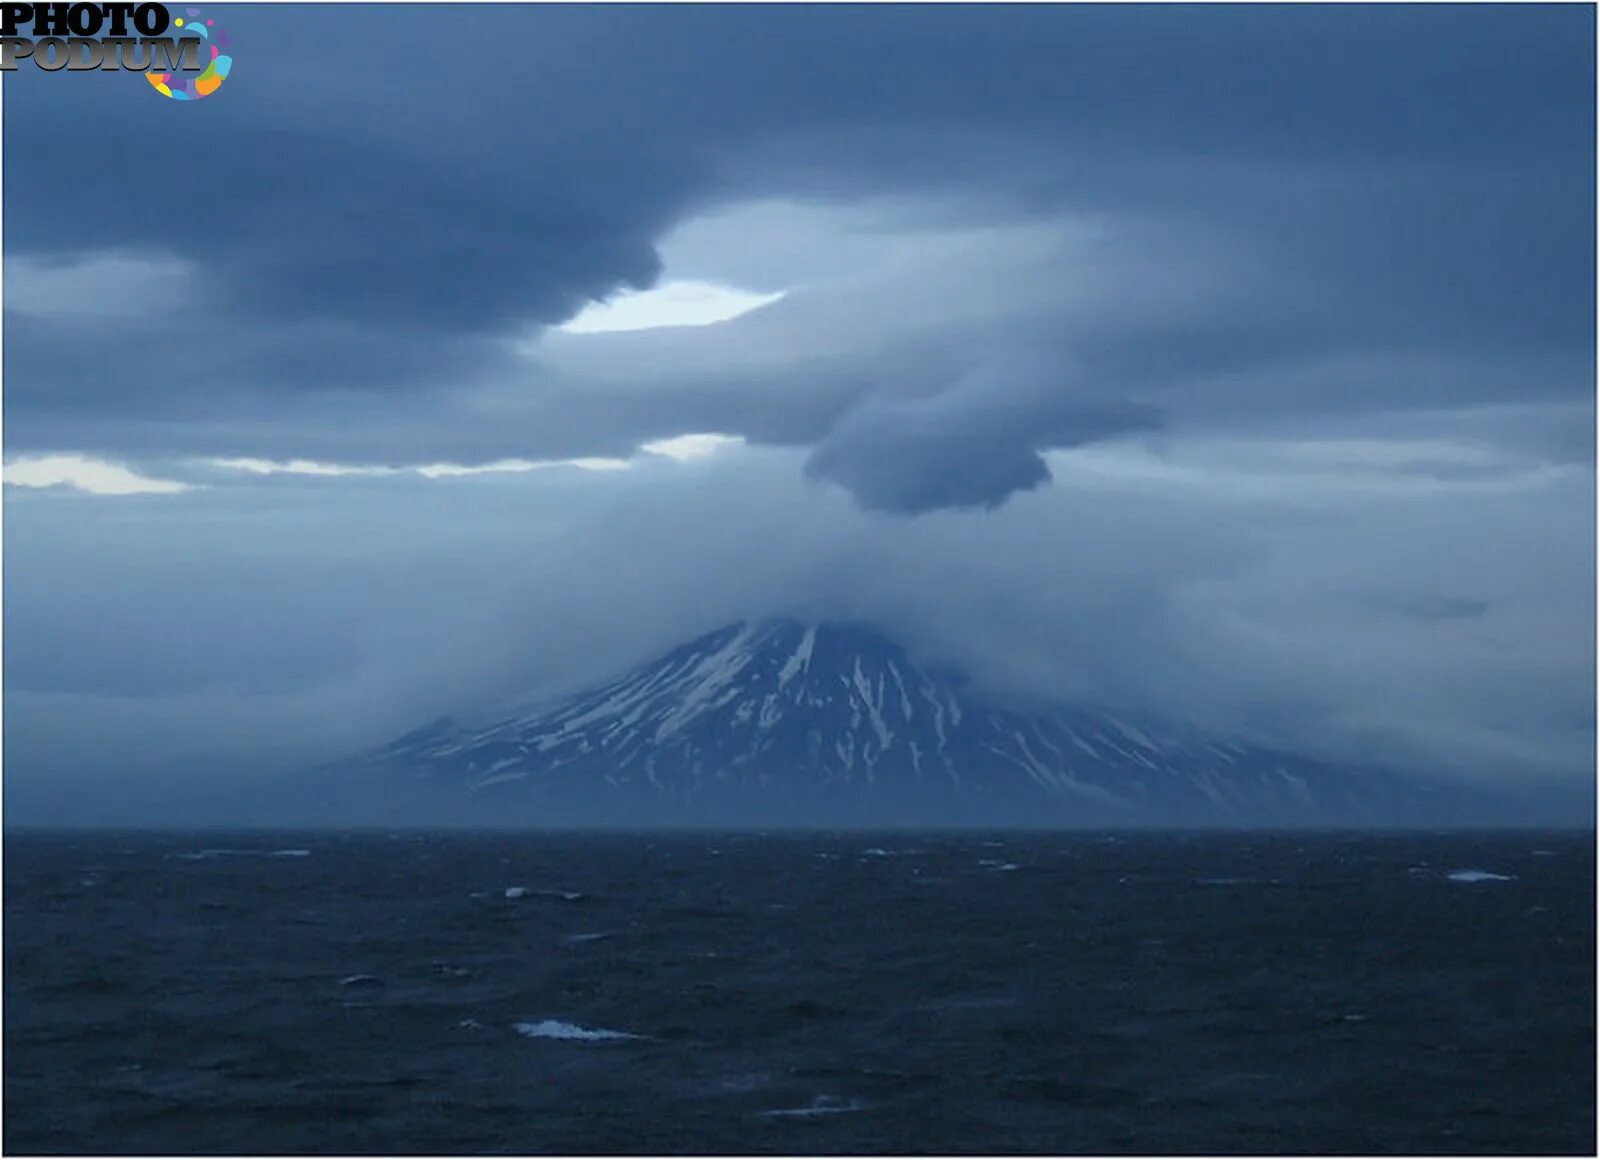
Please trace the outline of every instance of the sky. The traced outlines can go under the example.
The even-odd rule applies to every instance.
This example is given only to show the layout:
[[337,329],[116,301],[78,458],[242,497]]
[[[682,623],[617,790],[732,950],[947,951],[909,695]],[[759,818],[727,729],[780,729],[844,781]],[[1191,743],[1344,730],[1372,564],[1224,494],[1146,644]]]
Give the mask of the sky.
[[128,74],[19,71],[4,78],[4,727],[6,804],[12,821],[179,819],[185,800],[377,744],[420,723],[580,687],[735,618],[784,614],[869,619],[993,693],[1126,706],[1339,759],[1367,759],[1574,800],[1593,791],[1595,732],[1595,13],[1584,5],[1132,6],[241,6],[206,9],[232,36],[234,71],[205,101],[170,102]]

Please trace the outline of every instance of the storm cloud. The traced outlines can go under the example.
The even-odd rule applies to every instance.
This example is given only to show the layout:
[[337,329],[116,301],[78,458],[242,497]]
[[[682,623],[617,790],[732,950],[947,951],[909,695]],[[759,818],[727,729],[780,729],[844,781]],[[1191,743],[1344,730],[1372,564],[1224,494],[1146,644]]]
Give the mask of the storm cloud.
[[[1340,753],[1372,750],[1479,775],[1573,780],[1593,773],[1594,14],[1579,6],[260,6],[223,10],[237,67],[214,97],[179,108],[125,74],[19,72],[7,79],[4,261],[8,747],[86,777],[132,747],[169,769],[199,746],[223,765],[324,756],[441,712],[598,675],[727,617],[807,608],[890,621],[910,642],[1015,693],[1108,698]],[[563,329],[595,304],[683,284],[723,286],[763,305],[711,325]],[[32,483],[123,467],[122,495],[22,486]]]
[[[1255,377],[1251,395],[1357,351],[1371,363],[1445,355],[1541,361],[1540,388],[1576,397],[1584,390],[1592,296],[1590,48],[1581,11],[1543,8],[1170,10],[1151,23],[1137,8],[1006,9],[415,9],[243,9],[229,14],[243,66],[222,100],[180,110],[127,99],[128,77],[19,75],[6,127],[19,159],[8,180],[8,408],[13,444],[394,460],[422,454],[413,425],[464,426],[448,451],[476,463],[511,454],[591,456],[698,425],[783,445],[821,442],[812,469],[896,510],[997,501],[1044,478],[1035,451],[1127,429],[1108,417],[1184,411]],[[751,406],[743,383],[708,401],[703,385],[658,367],[651,405],[585,417],[598,383],[554,376],[510,349],[517,339],[572,317],[584,303],[661,277],[661,235],[713,207],[779,197],[844,203],[877,197],[934,203],[932,234],[986,228],[1037,239],[1041,222],[1107,239],[1087,273],[1169,297],[1110,313],[1021,260],[983,271],[1078,370],[1036,396],[1033,438],[1008,429],[1020,406],[1002,385],[975,395],[952,381],[999,374],[982,338],[940,358],[948,377],[900,360],[891,370],[862,357],[818,372],[855,379],[853,391],[821,389],[801,416]],[[1462,388],[1444,375],[1353,385],[1344,390],[1439,402]],[[182,177],[106,187],[103,175],[142,172],[154,142],[170,142]],[[75,276],[80,293],[115,307],[90,326],[59,305]],[[918,477],[890,484],[860,454],[878,445]],[[987,432],[957,443],[937,433],[956,413]],[[485,420],[481,399],[509,394],[524,404]],[[941,482],[953,452],[969,465],[965,484]],[[872,230],[903,233],[915,213],[883,217]],[[518,67],[483,68],[488,42]],[[29,306],[52,276],[58,302]]]

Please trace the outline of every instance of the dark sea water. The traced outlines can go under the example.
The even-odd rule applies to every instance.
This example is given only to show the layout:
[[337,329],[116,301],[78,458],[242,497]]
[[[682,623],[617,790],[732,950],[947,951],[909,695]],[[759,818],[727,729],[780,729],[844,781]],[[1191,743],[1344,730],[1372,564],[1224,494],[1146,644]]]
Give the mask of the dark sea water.
[[[1075,1152],[1592,1153],[1595,1148],[1595,868],[1591,835],[1174,835],[998,834],[673,835],[10,833],[4,847],[4,1149],[9,1153]],[[1456,871],[1488,871],[1502,879],[1452,880]]]

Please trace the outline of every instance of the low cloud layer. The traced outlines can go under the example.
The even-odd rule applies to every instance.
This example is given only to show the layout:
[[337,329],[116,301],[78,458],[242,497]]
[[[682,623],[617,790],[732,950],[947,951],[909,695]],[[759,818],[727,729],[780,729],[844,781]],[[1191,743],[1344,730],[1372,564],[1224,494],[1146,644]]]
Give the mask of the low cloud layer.
[[[1335,443],[1200,443],[1178,453],[1136,444],[1051,455],[1055,481],[982,518],[952,512],[908,522],[861,513],[840,491],[803,486],[795,453],[734,449],[694,463],[659,462],[630,472],[436,480],[289,478],[196,495],[104,498],[38,493],[11,502],[7,534],[23,545],[8,573],[8,756],[78,777],[129,759],[205,779],[287,768],[371,745],[437,715],[490,716],[501,705],[584,685],[736,618],[778,614],[873,619],[929,660],[960,669],[997,695],[1071,699],[1161,713],[1342,758],[1380,759],[1462,776],[1554,785],[1583,776],[1592,740],[1592,643],[1573,627],[1589,622],[1590,546],[1568,533],[1570,511],[1593,506],[1589,470],[1503,457],[1464,477],[1437,468],[1452,448]],[[94,719],[96,730],[61,741],[62,719]]]

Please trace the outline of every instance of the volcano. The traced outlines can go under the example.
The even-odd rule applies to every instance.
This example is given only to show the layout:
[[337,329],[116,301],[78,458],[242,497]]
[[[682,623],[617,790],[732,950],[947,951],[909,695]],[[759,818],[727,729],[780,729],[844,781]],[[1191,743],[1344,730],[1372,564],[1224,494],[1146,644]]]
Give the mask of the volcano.
[[403,776],[459,803],[469,802],[497,820],[534,824],[586,820],[785,824],[1270,825],[1418,824],[1461,812],[1461,791],[1390,770],[1344,766],[1238,739],[1210,736],[1190,727],[1081,704],[1018,705],[982,695],[960,678],[925,667],[873,625],[782,620],[740,622],[709,633],[597,687],[470,725],[442,719],[343,766],[386,778]]

